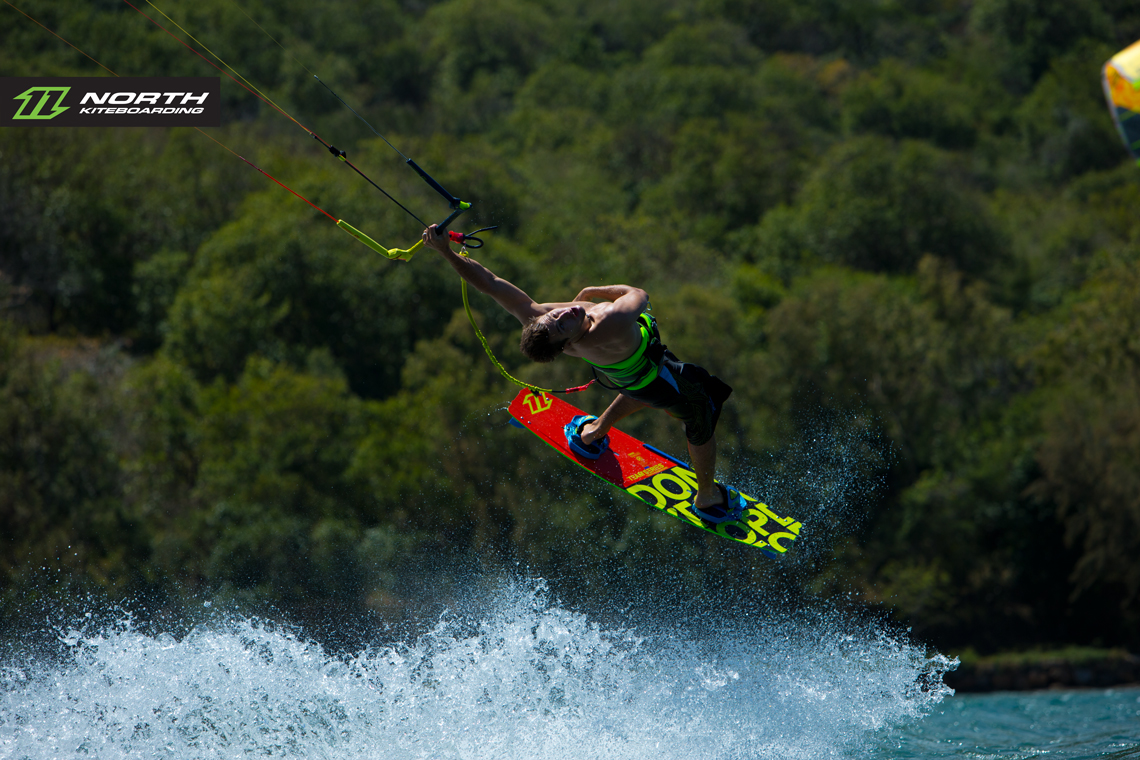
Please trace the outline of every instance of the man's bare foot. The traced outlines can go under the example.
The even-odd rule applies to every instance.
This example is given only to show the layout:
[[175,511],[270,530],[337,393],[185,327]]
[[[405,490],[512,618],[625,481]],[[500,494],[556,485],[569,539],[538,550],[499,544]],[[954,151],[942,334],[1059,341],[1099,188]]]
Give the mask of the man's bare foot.
[[704,490],[698,490],[696,497],[694,500],[694,506],[702,509],[713,506],[722,505],[726,505],[725,499],[719,488],[715,486]]
[[692,506],[692,511],[704,521],[714,524],[720,524],[727,521],[741,518],[741,511],[739,497],[734,498],[724,486],[714,485],[713,490],[717,492],[719,497],[714,500],[710,499],[707,502],[701,498],[703,494],[699,492]]

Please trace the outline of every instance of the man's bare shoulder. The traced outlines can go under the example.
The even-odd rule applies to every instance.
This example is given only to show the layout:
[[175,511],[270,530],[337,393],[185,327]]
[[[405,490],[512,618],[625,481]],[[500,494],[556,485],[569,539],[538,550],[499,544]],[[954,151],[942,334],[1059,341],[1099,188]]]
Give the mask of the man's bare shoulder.
[[614,308],[614,302],[602,302],[589,304],[588,314],[592,321],[591,329],[582,339],[567,347],[567,354],[601,365],[616,363],[629,357],[640,345],[640,332],[637,326],[636,315],[632,320],[622,311]]
[[592,303],[587,311],[595,321],[596,329],[599,337],[604,337],[628,331],[630,327],[636,324],[638,315],[622,310],[613,302]]

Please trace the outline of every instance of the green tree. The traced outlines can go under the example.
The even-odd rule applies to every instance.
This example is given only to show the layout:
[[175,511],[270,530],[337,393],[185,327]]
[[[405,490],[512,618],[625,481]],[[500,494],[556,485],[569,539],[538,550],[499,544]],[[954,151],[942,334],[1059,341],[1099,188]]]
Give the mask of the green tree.
[[841,143],[826,154],[805,184],[794,207],[788,210],[777,209],[767,215],[756,230],[759,247],[747,256],[763,262],[771,271],[800,273],[818,263],[836,263],[871,272],[910,273],[926,253],[945,258],[967,273],[980,274],[1001,261],[1004,249],[1002,236],[969,178],[952,157],[918,141],[895,142],[876,137],[861,137]]
[[1110,120],[1105,118],[1105,101],[1097,80],[1101,65],[1115,52],[1113,46],[1101,43],[1082,45],[1055,59],[1031,92],[1019,105],[1017,116],[1026,147],[1049,180],[1066,180],[1091,170],[1109,169],[1121,163],[1126,157],[1119,144],[1119,138]]
[[1140,366],[1136,334],[1140,300],[1140,269],[1134,260],[1116,263],[1088,282],[1075,302],[1059,309],[1054,328],[1035,352],[1044,403],[1044,436],[1038,456],[1042,471],[1033,492],[1057,506],[1058,514],[1064,521],[1068,543],[1078,549],[1079,559],[1072,571],[1072,598],[1102,587],[1117,589],[1120,609],[1133,632],[1139,620],[1140,576],[1135,560],[1140,534],[1140,492],[1132,463],[1137,451],[1137,372]]
[[983,0],[973,5],[969,21],[972,32],[988,41],[994,48],[995,59],[990,59],[999,65],[1007,84],[1017,91],[1026,92],[1048,68],[1054,58],[1067,52],[1084,38],[1107,40],[1111,33],[1111,20],[1100,2],[1093,0]]
[[846,128],[853,133],[871,132],[896,138],[912,138],[928,140],[941,147],[949,149],[970,148],[976,140],[980,115],[975,93],[969,86],[954,82],[934,72],[918,69],[904,62],[892,59],[883,62],[873,70],[863,74],[842,91],[843,119]]
[[164,346],[169,355],[193,368],[203,381],[219,376],[233,381],[243,370],[247,357],[256,353],[303,368],[312,349],[328,347],[357,391],[372,396],[386,395],[397,387],[400,364],[418,336],[437,332],[455,297],[453,291],[444,292],[444,282],[430,259],[410,265],[389,261],[358,244],[320,217],[294,215],[299,211],[292,200],[275,192],[254,197],[242,218],[223,228],[200,249],[194,267],[170,307]]
[[883,276],[824,270],[798,283],[795,291],[766,314],[763,351],[748,356],[745,366],[755,381],[742,390],[747,408],[777,407],[783,417],[810,416],[812,409],[866,405],[878,416],[901,459],[897,465],[909,482],[921,470],[936,464],[965,421],[984,413],[987,403],[1001,403],[994,397],[995,383],[1004,383],[1010,368],[1006,359],[1009,343],[1009,313],[987,302],[982,285],[969,283],[947,263],[929,256],[921,262],[916,282]]
[[114,443],[119,432],[113,382],[118,370],[114,356],[100,355],[96,345],[73,345],[53,339],[19,339],[9,323],[0,324],[0,572],[0,587],[6,612],[18,611],[21,600],[31,602],[36,596],[102,590],[118,596],[139,592],[146,587],[147,536],[144,528],[126,508],[122,500],[121,473]]
[[1135,636],[1140,622],[1140,568],[1135,560],[1140,549],[1140,484],[1135,465],[1140,452],[1140,390],[1134,378],[1122,378],[1107,388],[1104,396],[1079,385],[1071,389],[1047,412],[1044,440],[1037,456],[1043,471],[1034,491],[1055,503],[1065,526],[1065,541],[1080,555],[1071,572],[1069,602],[1087,595],[1108,602],[1111,611],[1120,615],[1123,631],[1113,629],[1113,613],[1099,615],[1108,634]]
[[460,134],[486,129],[509,109],[512,96],[531,72],[538,68],[554,40],[555,26],[549,14],[540,4],[518,0],[495,0],[491,3],[468,0],[452,0],[433,7],[425,16],[425,27],[432,34],[431,55],[439,60],[438,82],[434,89],[436,106],[440,112],[447,131]]
[[232,387],[217,383],[201,390],[201,412],[194,425],[196,471],[191,498],[194,508],[181,515],[172,527],[178,537],[164,548],[167,571],[193,585],[200,584],[264,604],[273,602],[305,619],[316,619],[337,609],[347,615],[366,593],[361,565],[353,560],[353,549],[367,526],[363,501],[345,474],[364,430],[362,401],[348,394],[346,385],[329,360],[318,353],[312,357],[313,373],[301,373],[259,357],[251,357],[244,372]]

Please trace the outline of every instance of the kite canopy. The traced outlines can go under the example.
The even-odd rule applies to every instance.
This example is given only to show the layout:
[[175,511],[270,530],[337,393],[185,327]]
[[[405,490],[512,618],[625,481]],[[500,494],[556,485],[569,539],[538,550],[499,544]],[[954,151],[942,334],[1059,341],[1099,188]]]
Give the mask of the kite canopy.
[[1117,128],[1124,142],[1134,157],[1140,164],[1140,40],[1114,56],[1103,66],[1102,79],[1104,91]]

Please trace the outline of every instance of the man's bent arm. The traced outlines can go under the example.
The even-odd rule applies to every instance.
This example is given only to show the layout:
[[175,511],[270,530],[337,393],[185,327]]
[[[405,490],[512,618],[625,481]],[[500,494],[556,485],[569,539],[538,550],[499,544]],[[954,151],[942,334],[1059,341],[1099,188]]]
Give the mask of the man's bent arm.
[[638,289],[628,285],[616,284],[617,285],[599,286],[590,286],[582,289],[574,300],[577,301],[583,301],[602,300],[613,301]]
[[642,289],[622,284],[605,286],[595,286],[584,288],[578,295],[577,300],[603,299],[613,301],[613,306],[608,308],[610,315],[632,321],[636,320],[648,305],[648,294]]
[[468,256],[462,256],[451,250],[448,236],[444,234],[435,234],[435,225],[431,225],[422,235],[425,245],[439,252],[463,279],[480,292],[490,296],[501,306],[524,324],[541,314],[536,304],[530,296],[513,284],[499,277],[486,267]]

